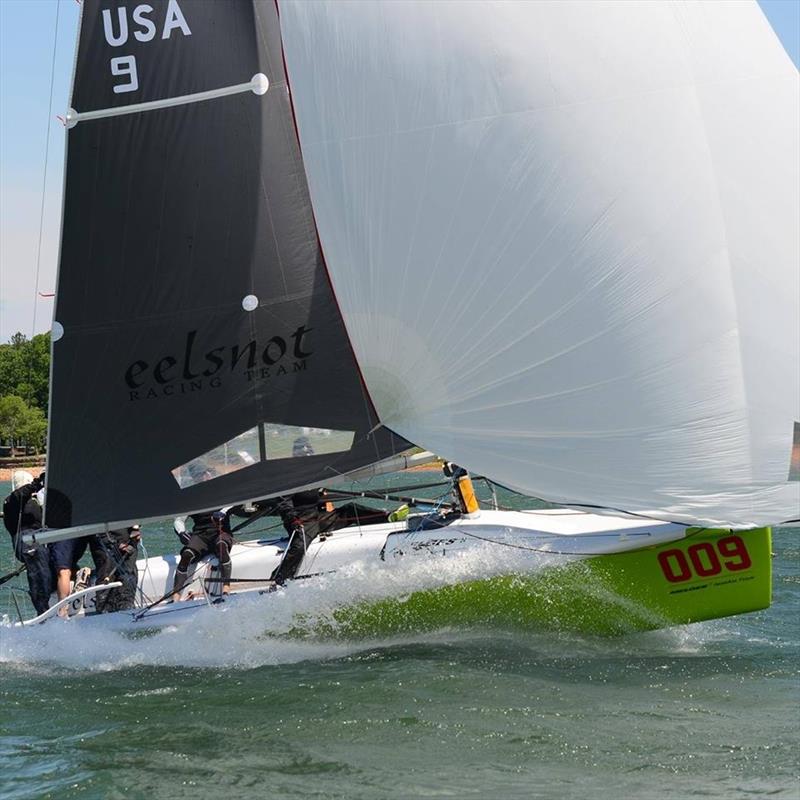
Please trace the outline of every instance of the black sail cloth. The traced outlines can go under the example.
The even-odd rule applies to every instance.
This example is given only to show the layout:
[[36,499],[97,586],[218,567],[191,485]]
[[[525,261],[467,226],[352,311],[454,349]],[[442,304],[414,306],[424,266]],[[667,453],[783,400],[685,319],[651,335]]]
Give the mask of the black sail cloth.
[[[98,0],[85,0],[72,102],[77,114],[178,97],[241,84],[263,72],[271,88],[261,97],[249,91],[182,105],[94,119],[81,119],[69,132],[62,244],[54,330],[52,386],[48,484],[71,503],[71,525],[154,517],[210,508],[307,485],[406,450],[409,444],[381,427],[359,374],[328,277],[317,235],[284,72],[278,18],[273,1],[151,0],[152,12],[104,7]],[[292,437],[292,430],[347,432],[331,453],[303,447],[301,455],[271,449],[273,440]],[[226,455],[225,468],[181,469],[215,448]],[[228,454],[246,431],[252,440],[235,471],[228,468]]]

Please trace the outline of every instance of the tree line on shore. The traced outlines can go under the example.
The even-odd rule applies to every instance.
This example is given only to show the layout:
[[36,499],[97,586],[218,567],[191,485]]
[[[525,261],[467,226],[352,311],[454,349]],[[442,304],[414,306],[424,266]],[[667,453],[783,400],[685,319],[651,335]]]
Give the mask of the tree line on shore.
[[15,333],[8,342],[0,345],[0,443],[6,446],[30,448],[37,452],[44,448],[46,439],[50,360],[50,333],[43,333],[28,339],[23,333]]

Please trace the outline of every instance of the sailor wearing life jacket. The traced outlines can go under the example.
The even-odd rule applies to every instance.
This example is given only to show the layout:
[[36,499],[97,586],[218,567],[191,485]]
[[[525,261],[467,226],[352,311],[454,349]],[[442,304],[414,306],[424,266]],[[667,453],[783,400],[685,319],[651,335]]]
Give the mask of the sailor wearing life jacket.
[[229,514],[223,510],[210,513],[201,513],[190,515],[193,525],[191,532],[186,530],[184,518],[175,519],[174,529],[183,545],[173,584],[173,600],[178,600],[188,578],[189,567],[206,555],[213,554],[217,556],[223,584],[222,589],[223,594],[228,594],[230,590],[231,570],[231,561],[230,552],[233,545],[233,539],[230,527]]
[[30,597],[38,615],[47,611],[54,584],[48,545],[34,543],[29,545],[24,543],[23,536],[27,533],[41,529],[42,525],[42,496],[44,481],[44,472],[35,480],[31,474],[23,470],[16,470],[12,476],[12,492],[3,502],[3,520],[6,528],[11,536],[15,555],[18,561],[25,564]]
[[325,487],[301,492],[272,501],[272,513],[280,515],[285,528],[290,537],[288,546],[280,563],[269,578],[272,585],[282,585],[297,574],[308,547],[320,534],[329,533],[349,526],[401,521],[407,518],[409,510],[407,505],[401,506],[392,513],[353,502],[335,507],[329,499]]
[[138,574],[136,561],[138,548],[142,536],[139,524],[127,528],[98,533],[97,538],[101,553],[94,581],[97,585],[114,581],[119,581],[124,585],[107,591],[99,592],[95,599],[95,610],[99,613],[109,613],[133,608],[135,604],[135,595],[138,582]]

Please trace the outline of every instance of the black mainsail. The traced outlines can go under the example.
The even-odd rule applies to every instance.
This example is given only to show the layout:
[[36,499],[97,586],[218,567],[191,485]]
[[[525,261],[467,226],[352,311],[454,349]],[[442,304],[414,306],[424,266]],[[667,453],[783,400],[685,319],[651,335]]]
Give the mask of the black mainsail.
[[137,6],[85,0],[70,113],[62,239],[54,328],[51,418],[48,448],[48,494],[64,498],[71,513],[59,525],[83,526],[206,509],[311,484],[407,450],[409,443],[381,427],[359,373],[326,270],[315,225],[286,82],[276,5],[252,0],[156,0]]

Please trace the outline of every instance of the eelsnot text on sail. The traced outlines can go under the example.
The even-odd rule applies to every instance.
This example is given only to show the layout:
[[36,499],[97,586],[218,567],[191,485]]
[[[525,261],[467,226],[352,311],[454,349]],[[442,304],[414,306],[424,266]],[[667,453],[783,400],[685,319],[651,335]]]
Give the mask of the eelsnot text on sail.
[[306,369],[306,360],[313,355],[313,351],[306,349],[304,338],[312,329],[302,325],[287,337],[277,335],[270,337],[262,347],[255,339],[242,346],[238,344],[218,346],[208,350],[201,356],[194,353],[197,330],[187,332],[182,360],[168,353],[152,363],[138,358],[128,366],[124,374],[130,401],[170,396],[223,387],[226,375],[238,374],[248,382],[297,373]]

